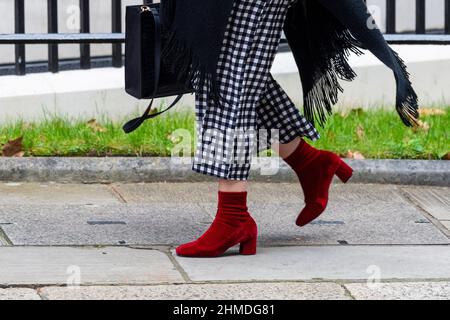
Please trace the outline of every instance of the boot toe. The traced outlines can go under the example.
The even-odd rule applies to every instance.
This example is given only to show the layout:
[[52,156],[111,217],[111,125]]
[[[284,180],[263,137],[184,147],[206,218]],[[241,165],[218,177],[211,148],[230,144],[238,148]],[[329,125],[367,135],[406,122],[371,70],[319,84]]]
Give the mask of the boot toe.
[[177,255],[182,256],[192,256],[196,253],[195,246],[196,241],[191,242],[187,243],[181,245],[177,247],[175,251],[176,251]]
[[325,211],[325,207],[321,205],[312,203],[313,204],[307,204],[301,212],[297,218],[296,223],[298,226],[302,227],[310,223],[317,218]]

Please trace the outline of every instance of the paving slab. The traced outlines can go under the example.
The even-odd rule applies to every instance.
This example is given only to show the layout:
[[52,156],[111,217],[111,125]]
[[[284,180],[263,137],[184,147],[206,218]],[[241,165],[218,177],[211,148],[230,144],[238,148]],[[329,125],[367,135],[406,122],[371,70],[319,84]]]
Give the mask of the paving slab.
[[30,204],[113,204],[119,203],[118,198],[114,195],[107,185],[95,184],[88,185],[84,184],[66,184],[44,183],[0,183],[0,205],[17,204],[21,204],[25,203]]
[[176,201],[180,203],[190,203],[213,202],[217,200],[217,183],[209,182],[183,183],[171,183],[158,182],[154,183],[115,183],[113,186],[126,202],[130,204],[153,203],[166,203]]
[[[259,226],[259,244],[264,246],[319,244],[450,244],[450,239],[429,221],[416,206],[408,202],[398,191],[397,186],[383,185],[349,184],[350,185],[336,184],[331,187],[328,207],[318,220],[302,228],[295,225],[295,220],[304,204],[299,185],[287,184],[282,184],[277,191],[275,186],[267,186],[266,190],[258,190],[256,198],[260,201],[249,201],[249,209]],[[206,211],[215,213],[216,203],[212,202],[202,204]],[[285,194],[281,201],[277,200],[279,193]]]
[[1,227],[0,225],[0,246],[3,246],[10,245],[9,240]]
[[[127,184],[113,184],[114,187],[128,203],[139,203],[171,202],[175,199],[181,203],[194,203],[217,202],[217,182],[198,182],[196,183],[149,183]],[[256,183],[250,183],[248,187],[248,202],[260,202],[260,201],[277,203],[284,202],[301,201],[303,195],[296,192],[299,187],[299,183],[267,183],[260,182]]]
[[2,247],[0,251],[0,264],[2,268],[0,275],[0,285],[75,285],[80,284],[84,285],[117,284],[138,284],[183,282],[181,275],[174,267],[167,255],[155,250],[141,250],[117,247],[106,247],[102,248],[88,247],[81,248],[65,247]]
[[176,259],[192,280],[197,281],[204,281],[239,280],[243,281],[262,280],[329,280],[333,279],[348,280],[365,280],[375,276],[381,279],[450,279],[450,246],[306,246],[302,247],[284,247],[260,248],[257,255],[251,256],[243,256],[237,255],[237,249],[230,250],[225,256],[214,259],[189,258],[176,256]]
[[31,289],[19,288],[11,288],[7,289],[0,289],[0,300],[39,300],[41,299],[39,295],[37,294],[36,290]]
[[434,217],[439,220],[450,220],[450,188],[418,187],[405,187],[401,189],[418,205],[423,209],[429,213]]
[[[207,228],[211,222],[217,209],[217,194],[215,184],[207,183],[184,184],[158,183],[159,184],[117,185],[113,186],[128,204],[109,204],[63,205],[59,204],[47,205],[36,203],[4,204],[0,206],[0,226],[15,245],[75,245],[92,244],[113,245],[122,244],[145,245],[177,245],[191,240],[201,235]],[[266,246],[318,244],[449,244],[450,239],[423,216],[422,212],[398,193],[397,186],[382,185],[336,184],[331,187],[329,207],[319,220],[303,228],[297,227],[294,222],[299,211],[303,206],[303,196],[299,185],[285,183],[262,184],[257,183],[249,185],[249,207],[259,226],[259,244]]]
[[397,283],[384,283],[372,284],[369,286],[366,284],[345,284],[345,286],[350,292],[353,297],[359,300],[450,300],[450,282],[422,282],[410,283],[401,282]]
[[200,235],[213,219],[194,204],[181,204],[160,203],[156,205],[131,205],[123,204],[100,206],[90,205],[86,206],[72,205],[65,206],[57,205],[30,205],[0,206],[0,222],[5,223],[2,227],[14,245],[119,245],[176,244],[189,241],[195,236]]
[[289,283],[249,283],[227,284],[193,284],[171,285],[138,286],[90,287],[69,288],[55,287],[47,287],[40,290],[41,295],[46,298],[52,300],[203,300],[207,299],[220,300],[288,300],[292,299],[299,300],[347,300],[351,298],[347,296],[343,287],[334,283]]

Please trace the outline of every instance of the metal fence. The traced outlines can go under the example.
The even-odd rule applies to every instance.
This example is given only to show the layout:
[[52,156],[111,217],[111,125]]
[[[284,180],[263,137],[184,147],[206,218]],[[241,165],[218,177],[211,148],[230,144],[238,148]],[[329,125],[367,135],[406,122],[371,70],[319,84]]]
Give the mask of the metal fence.
[[[79,69],[90,69],[92,60],[90,49],[90,44],[98,43],[111,44],[112,48],[111,65],[115,67],[121,67],[123,63],[122,43],[124,42],[124,35],[122,31],[122,0],[110,0],[112,8],[111,33],[90,33],[90,0],[79,0],[80,12],[80,33],[58,33],[58,0],[47,0],[47,15],[48,33],[42,34],[25,34],[25,0],[15,0],[15,34],[0,34],[0,44],[13,44],[15,48],[15,63],[14,67],[16,75],[23,75],[27,73],[25,54],[25,44],[48,44],[48,71],[56,73],[60,70],[60,61],[58,53],[58,44],[72,43],[80,45]],[[416,0],[416,18],[415,34],[397,34],[396,29],[396,0],[386,0],[386,40],[392,44],[450,44],[450,0],[445,0],[445,25],[442,34],[426,34],[425,0]],[[288,51],[289,47],[283,38],[279,52]],[[154,2],[151,0],[144,0],[142,4],[148,4]]]

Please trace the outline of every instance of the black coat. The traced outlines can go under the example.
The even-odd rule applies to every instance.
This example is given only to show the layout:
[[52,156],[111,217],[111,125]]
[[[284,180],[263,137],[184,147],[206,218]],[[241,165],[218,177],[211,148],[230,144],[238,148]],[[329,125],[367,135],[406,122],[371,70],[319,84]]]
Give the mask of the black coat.
[[[332,111],[332,106],[338,101],[338,93],[343,91],[338,79],[349,81],[354,80],[355,74],[348,62],[349,53],[362,54],[361,49],[367,49],[393,71],[397,83],[396,109],[405,125],[410,126],[415,124],[418,117],[418,98],[411,85],[406,67],[397,54],[388,45],[362,0],[299,0],[288,10],[284,28],[284,32],[298,67],[304,94],[304,115],[309,121],[323,125]],[[219,106],[226,102],[220,94],[216,76],[216,69],[227,21],[231,11],[233,0],[161,0],[161,9],[163,25],[169,30],[169,37],[162,56],[171,56],[172,66],[181,76],[187,72],[191,75],[188,79],[196,91],[207,83],[211,97]]]

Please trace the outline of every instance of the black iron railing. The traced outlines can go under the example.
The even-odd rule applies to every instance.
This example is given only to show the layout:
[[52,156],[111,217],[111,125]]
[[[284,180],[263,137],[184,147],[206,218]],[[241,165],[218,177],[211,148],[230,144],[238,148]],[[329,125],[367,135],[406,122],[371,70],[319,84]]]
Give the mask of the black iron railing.
[[[0,44],[15,44],[15,74],[23,76],[26,72],[25,44],[48,44],[48,71],[56,72],[60,70],[61,61],[58,54],[58,45],[66,43],[79,44],[80,48],[79,69],[90,69],[92,60],[89,44],[100,43],[112,44],[111,66],[121,67],[123,63],[122,43],[124,42],[124,35],[122,31],[122,0],[111,0],[112,15],[111,22],[111,33],[90,33],[90,0],[79,0],[80,12],[80,33],[58,33],[58,0],[47,0],[48,34],[35,34],[25,33],[25,0],[15,0],[15,34],[0,34]],[[450,44],[450,0],[445,0],[445,25],[442,34],[427,34],[425,14],[425,0],[416,0],[415,34],[398,34],[396,28],[396,0],[386,0],[386,40],[393,44]],[[279,51],[288,51],[289,47],[283,39]],[[148,4],[154,2],[151,0],[144,0],[142,4]]]
[[[415,23],[416,21],[415,30],[416,34],[426,34],[426,0],[415,0]],[[396,19],[397,15],[396,4],[396,0],[386,0],[386,34],[393,34],[397,33],[396,28]],[[450,34],[450,0],[444,0],[444,20],[445,18],[444,34]]]

